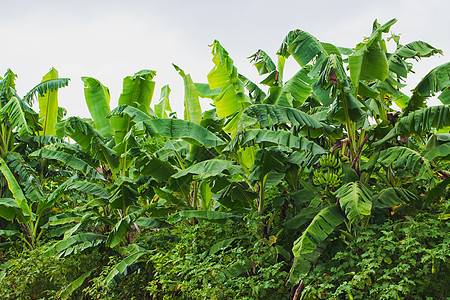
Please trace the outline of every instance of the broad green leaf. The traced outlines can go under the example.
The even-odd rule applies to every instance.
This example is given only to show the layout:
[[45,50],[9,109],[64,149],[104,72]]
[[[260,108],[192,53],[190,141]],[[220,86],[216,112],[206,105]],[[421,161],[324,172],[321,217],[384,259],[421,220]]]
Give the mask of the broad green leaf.
[[127,268],[128,267],[134,263],[143,255],[148,253],[149,252],[145,251],[142,250],[128,256],[116,265],[114,267],[110,272],[105,279],[104,284],[106,287],[114,282],[112,281],[117,282],[116,279],[117,275],[124,273]]
[[414,111],[420,108],[425,108],[426,104],[425,102],[428,97],[433,96],[438,92],[445,91],[439,96],[444,99],[443,103],[445,104],[446,100],[445,100],[448,96],[446,91],[450,86],[450,62],[449,62],[435,68],[428,73],[416,86],[413,90],[412,89],[413,94],[408,103],[407,107],[404,112]]
[[173,175],[172,178],[178,179],[188,175],[194,176],[194,180],[206,180],[217,176],[222,173],[232,175],[245,173],[240,165],[236,165],[233,161],[217,159],[212,159],[197,163]]
[[392,165],[394,169],[399,169],[408,170],[413,173],[417,174],[417,179],[429,180],[434,177],[433,172],[431,169],[430,162],[419,153],[416,151],[409,148],[397,146],[380,151],[380,155],[376,158],[376,162],[381,165],[386,166]]
[[213,100],[216,107],[218,117],[221,118],[230,116],[241,110],[251,104],[248,98],[244,93],[244,88],[243,84],[239,79],[237,69],[233,64],[233,60],[229,57],[228,53],[216,39],[211,46],[212,47],[213,61],[215,65],[214,67],[207,76],[209,85],[211,90],[221,88],[220,94],[214,97]]
[[228,247],[233,241],[237,239],[237,237],[233,237],[235,238],[231,238],[220,241],[211,246],[211,247],[209,250],[209,255],[213,255],[219,251],[223,249]]
[[94,168],[83,160],[74,156],[74,155],[70,154],[60,151],[48,148],[44,148],[34,152],[30,154],[30,157],[38,157],[48,159],[53,159],[58,161],[64,165],[79,171],[86,175],[90,174],[94,174],[98,172]]
[[0,157],[0,170],[3,175],[8,183],[8,187],[12,194],[16,202],[18,207],[23,215],[25,220],[29,220],[34,219],[32,215],[31,209],[27,202],[27,200],[24,195],[20,186],[5,161]]
[[437,67],[430,71],[417,85],[413,90],[413,93],[425,97],[429,97],[440,91],[442,91],[450,87],[450,61]]
[[92,272],[96,270],[96,268],[95,268],[88,271],[86,272],[79,277],[75,280],[73,281],[62,290],[60,294],[61,299],[68,299],[74,291],[80,287],[83,284],[87,277],[89,277]]
[[389,28],[397,21],[394,19],[381,26],[375,20],[373,32],[367,41],[357,45],[354,53],[349,58],[350,77],[353,84],[358,90],[359,80],[373,80],[377,79],[381,81],[385,81],[389,73],[389,68],[385,50],[381,45],[382,40],[381,36],[383,32],[385,33],[389,31]]
[[293,108],[272,105],[262,104],[249,106],[244,112],[245,114],[258,120],[261,127],[267,127],[279,124],[287,123],[295,126],[299,126],[316,129],[324,128],[324,125],[318,121],[313,117],[297,109]]
[[155,83],[152,79],[156,74],[156,72],[151,70],[141,70],[132,76],[128,76],[124,78],[123,83],[123,90],[119,98],[118,105],[127,105],[132,106],[138,108],[145,113],[149,113],[148,112],[154,91]]
[[173,139],[182,139],[194,145],[202,145],[206,147],[215,147],[223,145],[223,141],[211,132],[204,128],[194,123],[185,120],[177,119],[155,119],[141,122],[136,125],[136,130],[143,130],[152,136],[161,137],[167,137]]
[[175,69],[179,72],[180,76],[183,78],[185,91],[184,104],[184,119],[188,121],[192,122],[199,125],[202,118],[202,114],[199,100],[199,96],[195,85],[190,75],[191,74],[185,74],[184,71],[177,66],[173,65]]
[[23,101],[29,105],[31,105],[36,95],[41,96],[49,92],[55,91],[60,88],[68,86],[68,84],[70,80],[69,78],[53,78],[55,79],[51,79],[43,81],[34,87],[24,96]]
[[231,213],[228,213],[219,211],[215,211],[197,210],[184,210],[186,211],[181,211],[179,212],[180,216],[188,218],[192,218],[194,217],[199,219],[216,220],[221,220],[228,219],[235,216]]
[[77,181],[70,183],[67,185],[66,190],[75,190],[75,191],[84,193],[104,199],[108,199],[110,195],[109,194],[104,188],[97,184],[92,182],[84,181]]
[[438,98],[443,104],[448,105],[450,104],[450,88],[448,88],[442,92],[438,97]]
[[421,109],[415,110],[411,112],[407,115],[401,118],[396,124],[397,128],[397,134],[402,134],[402,136],[406,137],[413,133],[422,134],[426,134],[430,132],[432,128],[438,129],[438,130],[447,126],[450,126],[450,106],[446,105],[439,106],[433,106]]
[[75,140],[83,149],[83,151],[87,152],[95,158],[108,164],[111,169],[118,166],[118,158],[115,151],[107,146],[104,142],[105,138],[86,121],[77,117],[71,117],[56,124],[56,133],[58,138],[62,138],[68,136]]
[[20,231],[16,230],[6,230],[0,229],[0,236],[4,237],[8,237],[6,238],[13,236],[17,234],[20,234]]
[[136,204],[139,194],[133,181],[127,178],[116,180],[115,185],[116,187],[112,194],[110,198],[110,207],[114,209],[120,209],[124,211],[131,205]]
[[415,41],[404,45],[399,45],[394,53],[389,56],[388,62],[389,66],[389,70],[394,73],[401,77],[406,78],[409,71],[409,66],[405,59],[429,57],[435,54],[442,53],[442,50],[437,49],[427,43],[420,41]]
[[303,209],[297,214],[283,224],[283,226],[287,228],[296,230],[300,228],[303,225],[315,217],[322,209],[321,207],[317,207],[313,208],[312,207],[308,207]]
[[[57,121],[58,109],[58,103],[57,90],[51,90],[53,91],[48,91],[42,95],[38,95],[39,105],[39,118],[42,125],[42,131],[39,132],[40,135],[55,135],[55,125]],[[58,78],[58,72],[56,69],[52,68],[42,79],[41,83],[50,80]]]
[[262,103],[262,101],[266,98],[266,94],[262,89],[258,87],[258,85],[251,81],[243,75],[239,74],[239,78],[242,82],[245,88],[248,90],[250,98],[256,103]]
[[405,203],[410,203],[417,200],[418,196],[408,190],[403,188],[394,187],[390,187],[380,191],[375,197],[373,203],[373,208],[391,208],[400,204]]
[[325,153],[324,149],[315,143],[309,140],[303,136],[296,136],[292,133],[288,131],[277,131],[262,129],[248,129],[240,136],[241,140],[241,145],[244,146],[254,144],[266,143],[266,147],[272,143],[277,145],[281,145],[289,148],[298,150],[311,152],[312,154],[317,155]]
[[316,249],[318,244],[324,241],[333,230],[343,222],[345,219],[338,205],[331,205],[333,206],[328,206],[321,210],[314,218],[306,229],[298,239],[294,243],[292,251],[296,257],[312,253]]
[[342,209],[345,213],[350,222],[355,223],[361,221],[365,216],[369,216],[371,212],[373,192],[370,189],[360,182],[350,182],[345,185],[339,188],[336,192],[336,196]]
[[23,136],[25,134],[32,134],[32,131],[28,125],[26,118],[22,101],[15,97],[12,97],[5,106],[2,107],[0,111],[0,117],[3,123],[10,122],[11,128],[19,130],[18,131],[19,136]]
[[0,217],[1,217],[9,221],[13,221],[18,211],[20,210],[18,204],[14,199],[8,198],[0,198]]
[[125,105],[120,105],[111,111],[111,113],[107,116],[108,118],[121,117],[128,117],[129,122],[133,124],[142,121],[152,119],[149,115],[149,113],[145,113],[141,110],[132,106],[123,104]]
[[430,161],[438,157],[443,157],[448,159],[449,156],[450,158],[450,143],[444,143],[446,144],[439,145],[434,147],[428,151],[424,154],[424,158]]
[[328,55],[325,49],[321,43],[313,36],[308,33],[298,29],[290,32],[288,34],[284,39],[281,46],[277,53],[278,54],[287,58],[292,55],[297,62],[303,67],[307,64],[320,53],[324,53]]
[[209,86],[209,84],[203,83],[195,83],[195,86],[199,97],[203,98],[207,98],[212,99],[220,94],[221,88],[219,88],[211,90]]
[[60,253],[77,244],[84,244],[85,248],[88,248],[88,244],[92,246],[98,244],[99,241],[103,241],[105,237],[104,235],[92,233],[78,233],[80,234],[70,236],[70,237],[57,242],[47,250],[44,254],[44,256],[48,256]]
[[155,105],[155,114],[156,114],[158,118],[168,118],[166,111],[172,112],[172,111],[169,100],[169,95],[171,91],[168,85],[165,85],[165,86],[161,88],[161,92],[160,101],[159,103]]
[[128,232],[130,228],[130,220],[129,218],[125,218],[123,219],[122,219],[115,225],[113,229],[108,236],[107,240],[106,241],[106,245],[112,248],[113,248],[118,245],[125,240],[125,236]]
[[110,113],[110,96],[109,89],[102,84],[96,79],[91,77],[82,77],[82,82],[83,80],[85,86],[84,91],[86,102],[91,115],[94,121],[96,129],[105,137],[112,137],[114,134],[113,128],[110,120],[105,117]]
[[141,176],[142,175],[149,175],[153,177],[158,183],[160,183],[164,182],[170,178],[170,176],[176,173],[175,169],[169,162],[161,160],[157,158],[154,157],[146,161],[146,163],[139,168]]
[[249,57],[250,61],[255,66],[258,71],[259,75],[263,75],[271,72],[277,69],[276,68],[276,67],[272,60],[267,54],[267,53],[262,50],[258,50],[256,53]]
[[281,88],[274,94],[269,95],[262,103],[276,105],[288,107],[299,106],[311,95],[312,87],[307,83],[309,80],[306,69],[302,69],[294,75],[291,79],[287,81],[285,85]]

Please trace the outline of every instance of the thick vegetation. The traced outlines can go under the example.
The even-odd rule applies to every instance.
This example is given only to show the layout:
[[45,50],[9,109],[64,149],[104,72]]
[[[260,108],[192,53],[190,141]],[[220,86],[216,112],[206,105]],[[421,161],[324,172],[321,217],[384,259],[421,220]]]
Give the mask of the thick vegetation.
[[[25,96],[18,95],[15,88],[16,75],[9,69],[0,82],[0,241],[1,251],[0,290],[4,299],[430,299],[448,298],[449,266],[450,105],[450,63],[443,64],[430,71],[410,93],[401,92],[413,67],[412,61],[441,54],[441,50],[419,40],[402,45],[398,36],[385,37],[396,20],[381,25],[375,20],[371,35],[351,49],[321,42],[307,32],[296,30],[289,32],[276,54],[276,62],[261,49],[249,58],[263,79],[258,85],[239,73],[228,53],[217,40],[211,45],[214,67],[207,76],[208,83],[197,83],[178,66],[173,65],[185,84],[184,119],[178,119],[169,104],[170,87],[164,86],[158,103],[150,108],[155,88],[155,71],[143,70],[125,78],[117,107],[111,110],[109,89],[95,78],[83,77],[85,97],[92,119],[65,116],[66,110],[58,106],[57,90],[69,85],[69,79],[63,78],[53,69]],[[289,80],[283,77],[285,63],[291,56],[300,67]],[[199,98],[210,99],[214,109],[202,112]],[[427,99],[436,94],[443,105],[426,106]],[[31,108],[35,101],[39,101],[39,114]],[[396,49],[388,51],[389,42]]]

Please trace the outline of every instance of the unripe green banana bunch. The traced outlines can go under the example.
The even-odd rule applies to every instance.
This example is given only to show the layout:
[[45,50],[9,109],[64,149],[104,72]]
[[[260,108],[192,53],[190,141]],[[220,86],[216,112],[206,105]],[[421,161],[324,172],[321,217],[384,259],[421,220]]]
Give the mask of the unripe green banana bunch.
[[323,170],[316,169],[313,174],[313,183],[317,186],[321,185],[325,185],[335,187],[339,186],[341,184],[342,180],[341,181],[342,175],[342,169],[340,168],[336,170],[331,168],[327,168],[324,174]]
[[323,172],[321,170],[315,169],[313,175],[313,181],[314,185],[318,186],[326,183],[325,180]]
[[335,156],[333,154],[329,153],[330,154],[322,155],[319,162],[322,168],[331,168],[335,169],[339,167],[340,163],[339,159]]

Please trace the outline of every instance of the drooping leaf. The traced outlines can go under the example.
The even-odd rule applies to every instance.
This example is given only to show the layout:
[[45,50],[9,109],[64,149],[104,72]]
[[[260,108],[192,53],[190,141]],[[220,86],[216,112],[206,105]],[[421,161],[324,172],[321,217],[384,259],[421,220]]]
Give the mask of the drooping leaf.
[[106,287],[114,282],[112,281],[117,282],[115,280],[119,274],[120,274],[124,273],[127,268],[128,267],[134,263],[143,255],[149,253],[146,251],[143,250],[136,252],[128,256],[116,265],[114,267],[109,273],[105,279],[104,284]]
[[262,127],[267,127],[275,125],[284,123],[291,124],[295,126],[298,126],[316,129],[324,128],[324,125],[312,117],[305,113],[297,109],[293,108],[272,105],[262,104],[249,106],[244,112],[247,115],[257,119],[261,126]]
[[34,87],[27,93],[23,99],[23,101],[29,105],[33,103],[34,98],[38,95],[39,96],[44,96],[45,93],[55,91],[60,88],[68,86],[68,84],[70,80],[69,78],[54,78],[43,81]]
[[19,184],[15,178],[13,174],[4,160],[0,157],[0,170],[3,175],[8,183],[8,187],[12,194],[22,215],[24,220],[28,220],[33,219],[31,209],[23,192]]
[[376,158],[376,162],[381,165],[386,166],[392,165],[394,169],[400,169],[408,170],[414,174],[417,174],[417,178],[420,179],[429,180],[434,177],[429,161],[416,151],[406,147],[398,147],[391,147],[385,150],[380,151],[380,155]]
[[398,45],[396,50],[388,59],[389,70],[394,73],[401,77],[406,78],[409,71],[409,66],[405,59],[429,57],[435,54],[442,53],[442,50],[437,49],[425,42],[421,41],[415,41],[404,45]]
[[243,75],[239,74],[239,78],[242,82],[245,88],[249,91],[249,95],[251,99],[255,101],[255,103],[262,103],[262,101],[266,98],[266,94],[263,90],[258,87],[258,85],[251,81]]
[[446,96],[445,92],[450,86],[450,62],[448,62],[435,68],[428,73],[416,86],[413,90],[412,89],[413,94],[408,103],[404,111],[407,113],[415,110],[421,108],[425,108],[426,106],[425,102],[428,97],[432,96],[441,91],[444,91],[444,100]]
[[338,205],[331,205],[333,206],[328,206],[321,210],[314,218],[306,229],[298,239],[294,243],[292,251],[296,257],[312,253],[316,249],[318,244],[324,241],[333,230],[343,222],[344,222],[345,218],[342,213]]
[[68,299],[75,290],[79,288],[90,275],[90,274],[97,269],[94,268],[84,273],[79,277],[66,286],[64,288],[61,292],[60,295],[61,299]]
[[0,198],[0,217],[1,217],[9,221],[13,221],[16,215],[20,209],[17,202],[13,199],[9,198]]
[[190,143],[197,145],[202,145],[206,147],[216,147],[224,144],[224,142],[210,131],[194,123],[185,120],[177,119],[154,119],[141,122],[136,125],[136,130],[143,130],[152,136],[163,137],[167,137],[173,139],[182,139]]
[[418,196],[408,190],[403,188],[393,187],[388,188],[384,189],[377,194],[374,198],[373,205],[374,208],[391,208],[400,204],[406,203],[410,203],[417,200]]
[[76,182],[69,183],[65,189],[68,190],[73,190],[91,195],[97,197],[104,199],[108,199],[110,195],[109,194],[103,187],[95,183],[86,181],[74,181]]
[[286,83],[283,87],[274,87],[271,89],[272,93],[263,101],[263,103],[276,105],[288,107],[295,107],[299,106],[310,96],[312,89],[308,82],[310,80],[307,76],[307,69],[303,68],[298,72],[290,79]]
[[249,57],[248,58],[254,65],[258,71],[259,75],[263,75],[271,72],[277,69],[276,68],[276,67],[269,55],[267,55],[267,53],[262,50],[258,50],[256,53]]
[[351,81],[357,89],[360,81],[361,80],[372,80],[377,79],[381,81],[386,80],[389,72],[389,68],[385,51],[381,45],[382,38],[381,37],[382,33],[388,32],[390,28],[397,20],[393,19],[381,26],[375,20],[373,32],[367,41],[357,45],[354,53],[349,58],[349,65]]
[[24,110],[24,105],[17,97],[12,97],[5,106],[2,107],[0,111],[0,117],[3,122],[9,122],[12,128],[18,131],[19,137],[27,133],[31,135],[32,131],[28,125]]
[[240,144],[244,146],[254,144],[266,143],[266,146],[270,145],[271,143],[284,146],[293,149],[310,152],[315,155],[323,154],[325,151],[322,147],[302,136],[296,136],[292,133],[288,131],[277,131],[262,129],[248,129],[242,133]]
[[308,33],[298,29],[289,32],[288,34],[284,39],[281,46],[277,53],[278,54],[287,58],[292,55],[297,62],[303,67],[307,64],[320,53],[328,54],[325,49],[321,43],[313,36]]
[[232,161],[219,159],[213,159],[200,162],[180,171],[171,177],[177,179],[189,175],[194,176],[194,180],[204,180],[216,177],[220,174],[227,174],[232,175],[245,173],[243,169]]
[[405,137],[412,133],[423,134],[429,133],[432,128],[440,129],[450,125],[450,106],[446,105],[440,105],[438,106],[432,106],[425,108],[416,110],[411,112],[406,116],[402,117],[397,124],[397,133],[401,134]]
[[64,165],[79,171],[86,175],[93,175],[97,172],[93,167],[83,160],[72,155],[64,152],[55,150],[50,148],[44,148],[36,151],[30,154],[30,157],[37,157],[56,160]]

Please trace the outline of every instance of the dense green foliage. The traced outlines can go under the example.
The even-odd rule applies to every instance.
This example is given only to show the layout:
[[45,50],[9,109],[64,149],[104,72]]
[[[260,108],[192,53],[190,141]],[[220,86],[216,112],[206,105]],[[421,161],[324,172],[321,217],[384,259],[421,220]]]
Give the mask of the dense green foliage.
[[[211,45],[214,67],[207,76],[208,83],[197,83],[181,68],[174,65],[185,86],[184,119],[177,118],[169,103],[170,87],[163,86],[159,102],[152,108],[156,71],[143,70],[125,78],[117,107],[111,110],[109,89],[94,77],[83,77],[85,97],[92,119],[65,116],[65,109],[58,107],[57,91],[70,83],[53,69],[23,98],[16,93],[14,73],[9,69],[0,82],[0,241],[1,252],[0,290],[6,299],[367,299],[445,299],[448,295],[448,207],[450,176],[450,109],[449,104],[450,64],[446,63],[430,71],[409,95],[403,92],[408,74],[413,71],[413,61],[443,52],[420,40],[401,45],[399,36],[384,37],[396,20],[382,24],[374,22],[371,34],[353,48],[345,48],[322,42],[300,29],[289,32],[277,52],[277,63],[261,49],[249,58],[263,78],[259,85],[238,72],[229,54],[217,40]],[[300,68],[290,79],[284,79],[284,67],[291,56]],[[200,98],[210,99],[214,109],[201,112]],[[443,105],[427,107],[427,99],[436,94]],[[39,114],[31,108],[34,100],[39,102]]]

